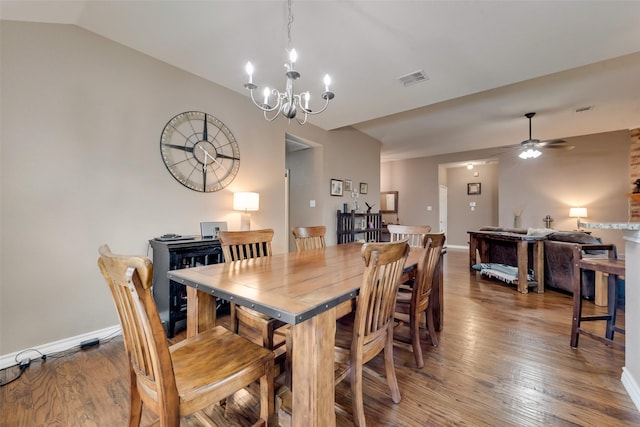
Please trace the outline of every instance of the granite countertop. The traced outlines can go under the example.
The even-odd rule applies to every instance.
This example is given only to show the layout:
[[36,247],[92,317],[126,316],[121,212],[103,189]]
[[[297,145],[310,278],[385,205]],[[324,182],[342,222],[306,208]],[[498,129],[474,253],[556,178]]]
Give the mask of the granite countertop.
[[622,230],[627,230],[640,231],[640,222],[616,222],[618,223],[610,222],[604,222],[600,223],[590,222],[585,222],[579,221],[579,227],[590,229],[599,229]]

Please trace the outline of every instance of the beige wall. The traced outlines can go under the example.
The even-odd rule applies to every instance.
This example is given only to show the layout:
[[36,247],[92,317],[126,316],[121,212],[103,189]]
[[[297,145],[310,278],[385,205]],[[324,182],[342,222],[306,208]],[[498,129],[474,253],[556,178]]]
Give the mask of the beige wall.
[[[498,224],[498,163],[476,165],[472,171],[464,167],[447,168],[447,185],[448,189],[447,218],[448,225],[447,238],[449,244],[465,245],[468,240],[467,230],[476,230],[485,225]],[[467,183],[481,183],[481,195],[467,195]],[[477,204],[473,210],[469,203]],[[460,227],[462,223],[466,227]]]
[[[497,187],[498,218],[496,223],[483,224],[513,227],[514,209],[522,208],[522,228],[544,228],[543,218],[548,214],[555,220],[551,227],[568,231],[576,228],[576,220],[568,217],[569,207],[574,206],[584,206],[588,208],[589,220],[597,222],[628,221],[628,198],[624,195],[629,192],[629,130],[605,133],[564,139],[576,147],[572,150],[546,149],[542,157],[534,161],[523,161],[517,157],[517,150],[489,149],[393,162],[386,162],[381,165],[381,180],[383,189],[400,191],[400,222],[428,221],[432,224],[438,224],[438,165],[492,158],[497,159],[498,176]],[[478,214],[467,209],[470,196],[466,196],[466,183],[466,179],[452,180],[453,171],[446,174],[449,200],[448,231],[448,243],[452,245],[467,245],[465,231],[477,225]],[[597,230],[593,234],[608,242],[615,243],[623,253],[624,244],[621,231]],[[424,208],[425,204],[434,205],[431,215],[425,215]],[[484,193],[485,173],[481,173],[479,182],[483,182]],[[466,209],[458,210],[466,204]]]
[[[387,214],[383,216],[386,221],[394,223],[431,225],[433,229],[437,230],[438,220],[438,164],[431,158],[421,158],[395,162],[386,162],[381,164],[381,191],[398,191],[398,214]],[[432,211],[427,210],[427,206],[432,206]]]
[[[240,215],[231,209],[233,191],[258,191],[261,197],[260,210],[252,214],[252,228],[274,228],[274,251],[287,252],[289,230],[284,223],[285,201],[284,180],[285,158],[285,132],[291,132],[322,147],[322,164],[307,172],[314,175],[314,180],[303,192],[318,203],[312,220],[325,223],[335,243],[335,210],[343,203],[329,194],[329,177],[350,177],[370,183],[370,192],[378,192],[380,143],[350,128],[327,132],[310,125],[288,124],[285,119],[267,123],[245,95],[238,94],[74,26],[25,23],[1,21],[1,230],[0,355],[109,327],[118,323],[113,304],[96,264],[98,245],[108,243],[115,252],[148,254],[148,240],[163,233],[199,234],[199,223],[204,220],[227,220],[230,229],[240,229]],[[240,146],[241,164],[237,177],[227,189],[211,194],[196,193],[180,185],[167,171],[160,157],[159,139],[162,128],[174,114],[191,110],[204,111],[219,118],[232,130]]]
[[[624,195],[630,191],[630,171],[629,167],[630,145],[629,130],[566,138],[576,148],[572,150],[546,150],[539,162],[510,161],[513,157],[503,156],[500,160],[500,225],[508,225],[512,219],[514,207],[524,207],[522,218],[523,227],[543,227],[542,219],[549,213],[555,220],[552,227],[563,230],[569,230],[577,228],[576,219],[568,217],[569,207],[574,206],[582,206],[588,209],[588,220],[596,222],[627,222],[629,217],[629,199]],[[621,252],[624,252],[623,232],[614,230],[594,230],[593,235],[600,237],[606,242],[615,243]]]

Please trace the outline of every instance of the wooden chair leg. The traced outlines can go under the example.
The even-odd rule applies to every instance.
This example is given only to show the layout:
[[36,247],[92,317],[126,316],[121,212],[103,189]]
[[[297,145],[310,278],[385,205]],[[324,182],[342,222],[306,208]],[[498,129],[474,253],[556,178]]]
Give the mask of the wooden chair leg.
[[142,411],[142,401],[137,388],[136,383],[136,375],[129,363],[130,373],[130,408],[129,427],[138,427],[140,426]]
[[578,273],[574,275],[573,298],[573,312],[570,345],[573,349],[578,347],[579,334],[578,329],[580,326],[580,322],[582,309],[581,288],[581,278],[580,269],[577,267]]
[[[421,348],[420,337],[419,316],[413,313],[413,308],[410,317],[410,328],[411,342],[416,364],[418,368],[424,368],[424,362]],[[385,358],[386,361],[386,355]]]
[[433,312],[431,305],[431,303],[429,303],[429,305],[426,311],[426,314],[427,326],[431,341],[433,347],[437,347],[438,345],[438,340],[436,334],[434,321]]
[[235,304],[234,303],[230,303],[230,330],[235,333],[237,334],[238,332],[239,324],[237,316],[237,308]]
[[262,331],[263,339],[263,346],[268,349],[273,349],[274,347],[273,334],[273,328],[274,326],[272,321],[269,321],[265,323],[265,324]]
[[261,419],[265,421],[266,426],[274,426],[276,418],[275,411],[274,377],[274,365],[272,361],[267,367],[265,375],[260,378],[260,413]]
[[366,425],[363,402],[362,371],[362,362],[355,365],[357,366],[352,366],[350,370],[350,384],[352,396],[352,408],[354,425],[358,427]]
[[159,409],[159,423],[160,427],[180,427],[180,415],[178,406],[178,402],[174,405],[166,402],[161,402]]
[[292,392],[292,364],[293,344],[291,335],[291,331],[289,329],[285,338],[286,353],[285,358],[285,379],[286,385]]
[[393,351],[393,327],[390,325],[384,350],[385,371],[388,385],[390,390],[391,397],[394,403],[400,403],[401,398],[395,371]]
[[606,337],[611,340],[615,339],[614,338],[617,306],[617,284],[616,282],[617,276],[613,274],[608,274],[608,312],[609,318],[606,325]]

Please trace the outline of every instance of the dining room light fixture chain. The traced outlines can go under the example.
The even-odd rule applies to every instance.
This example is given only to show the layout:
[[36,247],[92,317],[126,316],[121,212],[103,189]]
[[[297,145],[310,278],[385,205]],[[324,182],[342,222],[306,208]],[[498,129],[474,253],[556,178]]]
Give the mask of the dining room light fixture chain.
[[[291,47],[291,35],[292,25],[294,21],[291,4],[291,0],[288,0],[288,13],[287,30],[288,40],[289,62],[284,65],[286,69],[286,85],[285,89],[282,93],[276,89],[270,89],[268,86],[263,89],[263,102],[259,102],[255,99],[254,91],[259,87],[253,83],[253,76],[254,68],[250,61],[246,63],[246,71],[248,75],[248,82],[244,84],[245,88],[250,91],[250,96],[252,101],[256,107],[263,111],[264,117],[267,121],[273,121],[281,114],[290,120],[295,118],[298,123],[302,125],[306,123],[309,115],[314,115],[319,114],[326,110],[329,102],[336,96],[330,89],[331,79],[327,73],[324,78],[325,91],[321,94],[324,104],[320,110],[314,111],[309,107],[310,101],[310,95],[308,91],[297,94],[294,92],[295,86],[295,81],[300,78],[300,74],[294,67],[297,60],[297,53],[295,49]],[[274,104],[269,104],[273,96]],[[298,111],[300,111],[302,118],[298,117]]]

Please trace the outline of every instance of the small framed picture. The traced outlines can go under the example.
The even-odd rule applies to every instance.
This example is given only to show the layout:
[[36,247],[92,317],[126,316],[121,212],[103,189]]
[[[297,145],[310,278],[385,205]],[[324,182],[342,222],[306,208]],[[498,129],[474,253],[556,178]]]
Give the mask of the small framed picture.
[[330,195],[335,196],[342,196],[343,194],[343,180],[331,179],[330,184]]
[[353,185],[352,180],[348,179],[345,179],[344,182],[344,192],[352,192],[353,190]]
[[367,194],[368,192],[368,185],[367,183],[363,183],[361,182],[359,186],[359,193],[362,194]]
[[467,186],[467,194],[470,195],[480,195],[481,193],[481,183],[468,183]]

